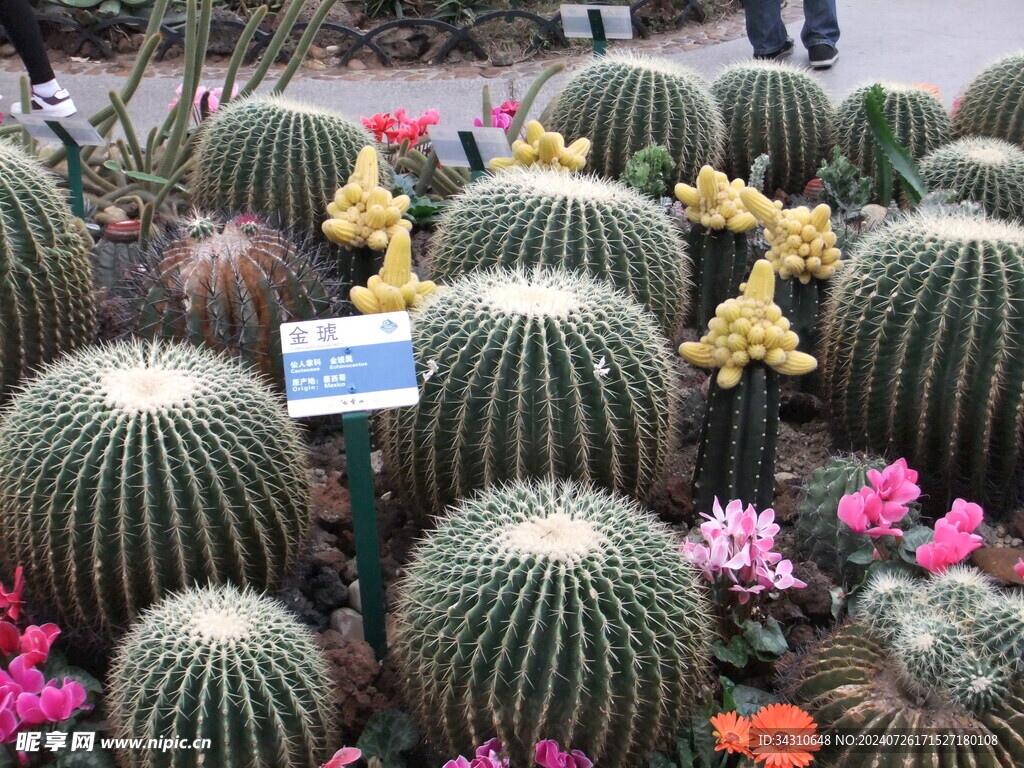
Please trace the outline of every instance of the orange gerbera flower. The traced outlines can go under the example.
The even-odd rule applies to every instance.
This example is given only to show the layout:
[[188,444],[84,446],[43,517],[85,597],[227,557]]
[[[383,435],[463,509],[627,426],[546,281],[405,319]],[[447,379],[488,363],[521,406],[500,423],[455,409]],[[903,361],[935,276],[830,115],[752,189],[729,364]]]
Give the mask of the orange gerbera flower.
[[807,713],[797,707],[787,704],[772,704],[761,709],[751,718],[751,735],[756,746],[752,756],[757,763],[765,762],[765,768],[803,768],[814,760],[813,752],[818,751],[821,746],[817,732],[817,725]]
[[729,712],[716,715],[710,719],[714,735],[717,741],[715,751],[726,750],[729,754],[738,753],[751,757],[753,756],[749,748],[749,733],[751,724],[749,718],[738,716],[736,712]]

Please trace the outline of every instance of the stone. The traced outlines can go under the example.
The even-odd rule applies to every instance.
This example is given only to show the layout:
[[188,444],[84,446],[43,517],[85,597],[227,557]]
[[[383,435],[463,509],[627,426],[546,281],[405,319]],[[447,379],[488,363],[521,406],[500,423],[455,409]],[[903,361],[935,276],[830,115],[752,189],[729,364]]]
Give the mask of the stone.
[[489,55],[489,61],[492,66],[497,67],[505,67],[512,66],[515,62],[515,55],[510,51],[495,51]]
[[346,65],[348,69],[358,71],[366,70],[368,68],[366,64],[362,61],[358,59],[351,59]]
[[488,78],[488,79],[498,77],[503,73],[501,69],[496,67],[489,67],[482,69],[479,73],[481,77]]
[[364,635],[364,628],[362,616],[350,607],[344,607],[336,610],[331,613],[330,620],[330,627],[346,639],[358,640],[362,640]]
[[348,602],[351,607],[360,613],[362,612],[361,600],[361,596],[358,579],[348,584]]
[[241,33],[241,28],[221,24],[217,22],[240,22],[244,24],[247,20],[227,8],[214,8],[211,15],[211,22],[209,38],[207,49],[208,54],[219,55],[229,55],[233,53]]
[[383,470],[383,456],[381,450],[371,452],[370,458],[372,470],[374,474],[380,474]]
[[420,58],[429,49],[431,41],[425,30],[418,28],[397,27],[389,30],[380,35],[376,39],[381,48],[394,60],[411,60]]
[[322,60],[326,58],[327,53],[324,48],[316,45],[311,45],[309,49],[308,54],[311,58],[318,60]]

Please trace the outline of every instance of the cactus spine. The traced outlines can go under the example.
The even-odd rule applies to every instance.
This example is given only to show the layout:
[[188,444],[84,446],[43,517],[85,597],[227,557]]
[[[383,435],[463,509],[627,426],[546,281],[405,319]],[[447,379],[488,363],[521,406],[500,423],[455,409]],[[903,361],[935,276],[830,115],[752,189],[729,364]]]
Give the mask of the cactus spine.
[[[353,171],[360,148],[375,143],[361,125],[331,110],[289,100],[279,96],[252,96],[232,101],[205,120],[198,143],[196,168],[193,180],[195,203],[200,209],[262,215],[275,225],[298,228],[309,234],[321,232],[324,200],[331,200]],[[381,185],[388,189],[392,187],[393,173],[386,164],[382,169]]]
[[150,282],[140,315],[141,336],[180,339],[219,351],[225,351],[271,379],[280,380],[283,373],[279,324],[325,316],[332,302],[309,260],[287,236],[248,217],[229,222],[199,216],[187,222],[181,236],[162,249],[160,264]]
[[989,215],[1000,218],[1024,220],[1024,150],[1003,140],[980,138],[964,138],[942,147],[924,158],[920,168],[922,176],[932,189],[944,189],[953,192],[957,201],[973,201],[981,204]]
[[72,217],[64,195],[38,162],[10,143],[0,141],[0,400],[5,399],[26,374],[63,354],[83,347],[92,340],[94,318],[88,236]]
[[724,169],[729,176],[747,177],[755,160],[763,153],[769,154],[771,159],[765,182],[765,190],[770,196],[777,188],[792,193],[800,193],[830,154],[835,143],[834,109],[828,96],[818,81],[797,67],[777,62],[764,61],[735,64],[725,69],[712,86],[726,121],[726,147]]
[[682,318],[688,277],[682,256],[685,247],[664,209],[622,184],[590,177],[570,176],[558,171],[529,169],[505,172],[472,184],[447,207],[431,245],[433,277],[446,282],[475,269],[497,266],[518,267],[549,266],[578,271],[611,283],[653,312],[667,334],[673,333]]
[[824,318],[823,366],[834,415],[852,446],[904,456],[912,465],[931,471],[926,481],[948,495],[976,499],[994,514],[1016,494],[1024,402],[1024,227],[949,213],[916,215],[860,239],[850,263],[834,286]]
[[[917,84],[882,82],[885,95],[883,107],[885,116],[898,142],[915,160],[919,160],[948,141],[952,131],[952,124],[939,97]],[[856,167],[865,178],[877,178],[876,160],[878,149],[870,127],[863,99],[875,83],[870,83],[856,88],[838,105],[836,117],[837,145],[843,156]],[[899,177],[893,172],[894,190],[899,190]]]
[[674,373],[666,344],[652,317],[625,295],[593,279],[558,270],[536,268],[532,270],[474,272],[458,280],[414,316],[413,336],[418,374],[423,380],[419,405],[385,413],[385,451],[410,497],[438,513],[451,501],[506,479],[531,477],[560,477],[591,481],[628,494],[645,497],[668,452],[673,409]]
[[1024,51],[1003,58],[993,63],[976,76],[966,87],[953,120],[954,127],[960,136],[982,136],[1000,139],[1013,143],[1024,149]]
[[120,750],[117,758],[123,768],[195,768],[213,765],[222,768],[312,768],[327,758],[335,717],[329,673],[311,632],[293,619],[277,601],[230,587],[205,587],[170,596],[150,609],[121,641],[110,672],[111,689],[108,703],[116,737],[160,740],[169,736],[188,740],[209,739],[209,748],[164,750],[144,747]]
[[695,187],[680,183],[675,186],[675,196],[686,205],[685,214],[693,222],[688,239],[697,287],[696,317],[698,327],[705,328],[714,315],[717,306],[736,294],[748,270],[748,246],[745,232],[756,226],[756,219],[746,209],[739,195],[745,184],[741,179],[729,181],[725,174],[716,171],[710,166],[703,166],[698,174]]
[[570,482],[517,483],[483,493],[454,507],[414,554],[399,591],[395,648],[411,700],[432,733],[452,752],[465,751],[495,735],[507,746],[512,766],[531,763],[536,742],[546,737],[581,749],[599,765],[616,768],[644,760],[663,731],[675,727],[691,706],[706,663],[711,636],[710,611],[696,572],[685,563],[667,529],[648,513],[605,492]]
[[25,564],[41,602],[54,608],[67,624],[79,629],[110,634],[164,594],[198,582],[231,583],[273,590],[293,564],[309,523],[309,493],[305,454],[298,431],[270,390],[256,377],[207,349],[162,342],[136,342],[84,350],[49,367],[14,399],[0,422],[0,505],[0,553],[7,565]]
[[690,363],[704,367],[719,367],[719,372],[709,391],[707,408],[702,428],[694,476],[695,508],[700,512],[711,511],[714,499],[739,499],[760,508],[770,507],[774,488],[774,464],[778,428],[779,386],[776,373],[800,375],[813,371],[817,364],[812,356],[796,351],[799,340],[773,300],[775,285],[775,275],[769,262],[760,259],[754,266],[741,298],[728,300],[719,306],[701,342],[685,342],[678,351]]
[[597,174],[619,178],[633,154],[654,143],[666,146],[675,163],[679,181],[695,178],[700,167],[706,164],[717,165],[720,161],[725,132],[716,101],[706,81],[694,71],[671,60],[624,54],[612,54],[596,60],[573,76],[545,111],[547,128],[565,136],[586,137],[591,140],[590,166]]

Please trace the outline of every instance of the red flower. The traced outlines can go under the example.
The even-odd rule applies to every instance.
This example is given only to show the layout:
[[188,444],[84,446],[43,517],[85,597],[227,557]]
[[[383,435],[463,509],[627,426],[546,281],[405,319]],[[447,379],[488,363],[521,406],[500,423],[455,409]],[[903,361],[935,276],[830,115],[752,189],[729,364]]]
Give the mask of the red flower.
[[18,651],[20,646],[21,638],[20,634],[16,626],[8,622],[0,622],[0,657],[8,656]]
[[23,604],[21,596],[25,583],[22,566],[18,566],[15,572],[13,589],[9,593],[0,582],[0,610],[5,611],[6,616],[0,615],[0,618],[6,618],[16,622],[20,615]]
[[742,754],[748,757],[753,757],[750,747],[750,728],[751,724],[748,718],[740,716],[735,712],[717,714],[710,719],[716,741],[715,751],[726,751],[730,754],[737,753]]
[[339,768],[357,761],[361,756],[361,751],[356,748],[346,748],[339,749],[328,762],[324,764],[321,768]]
[[399,122],[393,118],[390,113],[378,113],[369,118],[365,117],[361,117],[361,121],[365,128],[370,131],[378,142],[383,140],[385,133],[391,128]]
[[24,655],[29,666],[37,666],[46,661],[53,643],[62,631],[53,622],[40,626],[31,626],[26,629],[20,640],[20,651]]

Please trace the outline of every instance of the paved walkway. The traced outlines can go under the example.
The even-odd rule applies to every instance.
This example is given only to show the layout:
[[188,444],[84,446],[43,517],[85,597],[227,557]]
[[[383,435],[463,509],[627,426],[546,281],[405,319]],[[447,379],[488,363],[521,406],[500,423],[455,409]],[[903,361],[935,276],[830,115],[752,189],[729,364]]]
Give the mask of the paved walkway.
[[[940,88],[947,105],[976,71],[998,56],[1024,48],[1024,2],[1020,0],[980,0],[969,7],[955,0],[839,0],[842,58],[832,70],[818,75],[837,100],[854,86],[867,80],[882,79],[932,83]],[[402,107],[415,114],[432,107],[440,109],[444,123],[466,126],[479,113],[481,87],[490,85],[493,103],[519,98],[546,62],[531,61],[505,68],[458,67],[328,72],[304,69],[288,89],[289,96],[333,106],[355,117]],[[713,31],[686,29],[670,37],[632,42],[632,47],[674,57],[712,78],[725,64],[750,57],[750,48],[742,34],[741,17],[715,24]],[[151,126],[162,120],[181,74],[163,68],[149,76],[129,107],[139,126]],[[61,82],[71,89],[83,111],[91,112],[107,103],[107,92],[121,86],[125,75],[104,71],[104,67],[85,65],[86,72],[61,74]],[[6,96],[0,104],[7,110],[18,92],[18,73],[0,69],[0,93]],[[800,39],[800,3],[794,0],[786,11],[792,37]],[[553,79],[537,102],[542,107],[569,73]],[[587,62],[588,56],[566,59],[569,71]],[[217,71],[209,67],[204,82],[217,85]],[[806,62],[805,54],[798,44],[793,63]]]

